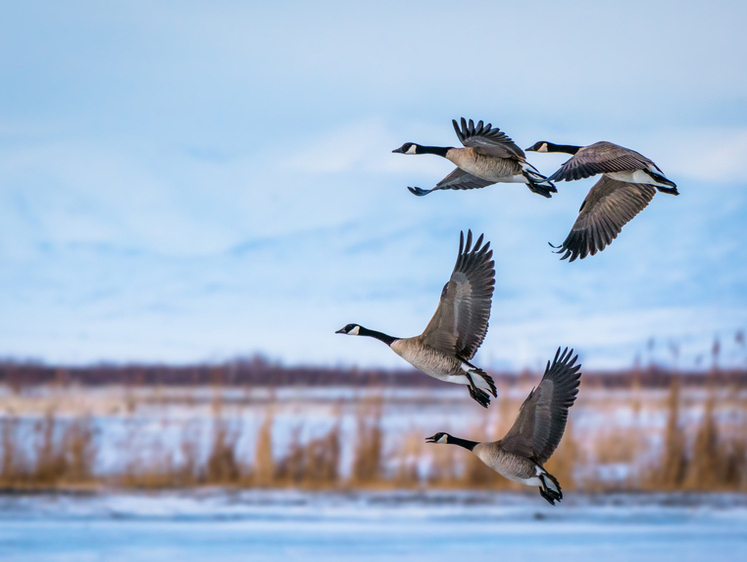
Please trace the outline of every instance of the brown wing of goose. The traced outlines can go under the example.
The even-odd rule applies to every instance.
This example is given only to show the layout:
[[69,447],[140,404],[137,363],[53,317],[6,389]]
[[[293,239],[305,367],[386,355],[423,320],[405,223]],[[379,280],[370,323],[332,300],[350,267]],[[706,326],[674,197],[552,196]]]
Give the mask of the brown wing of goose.
[[437,190],[447,190],[445,189],[461,190],[478,189],[496,183],[489,180],[485,180],[472,175],[459,168],[457,168],[439,182],[431,189],[427,190],[417,187],[407,186],[411,193],[418,196],[423,196]]
[[492,184],[496,182],[485,180],[472,175],[459,168],[457,168],[439,182],[434,189],[447,189],[464,190],[481,188]]
[[461,118],[461,129],[456,120],[452,120],[453,125],[460,142],[466,147],[472,148],[477,152],[482,154],[504,158],[519,159],[523,160],[525,156],[524,152],[513,142],[511,138],[497,128],[492,128],[491,124],[484,125],[483,121],[479,121],[476,127],[472,119],[468,122],[463,118]]
[[556,449],[563,435],[567,423],[568,411],[575,401],[580,381],[580,364],[575,364],[578,357],[573,355],[573,350],[565,349],[562,353],[559,347],[551,366],[549,360],[542,381],[529,395],[522,405],[516,421],[501,442],[501,446],[505,450],[526,458],[531,458],[541,466],[547,461]]
[[578,258],[583,259],[588,255],[593,255],[602,250],[614,240],[621,231],[623,226],[631,220],[650,203],[656,192],[655,187],[645,184],[638,184],[617,181],[603,176],[590,190],[582,205],[578,216],[570,232],[556,253],[563,254],[561,259],[570,258],[571,262]]
[[645,169],[654,164],[651,160],[634,151],[609,142],[602,141],[582,148],[549,177],[548,181],[567,181],[578,180],[598,174]]
[[469,230],[465,244],[464,233],[460,233],[460,242],[459,253],[456,264],[450,279],[443,289],[437,310],[420,337],[423,343],[441,351],[468,361],[472,358],[484,339],[487,330],[495,279],[494,263],[488,241],[483,246],[481,234],[472,247],[472,234]]

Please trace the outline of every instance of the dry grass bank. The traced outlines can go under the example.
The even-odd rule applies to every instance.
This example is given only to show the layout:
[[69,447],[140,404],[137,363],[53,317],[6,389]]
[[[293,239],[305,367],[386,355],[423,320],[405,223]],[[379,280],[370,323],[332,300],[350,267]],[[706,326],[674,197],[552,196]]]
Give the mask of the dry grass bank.
[[[63,488],[112,485],[124,487],[157,488],[215,485],[225,486],[324,489],[401,487],[522,489],[489,470],[472,455],[456,447],[425,445],[423,430],[385,431],[386,400],[366,398],[331,410],[328,430],[310,434],[302,421],[292,429],[290,439],[278,440],[277,412],[288,405],[273,397],[264,405],[263,418],[250,432],[241,421],[245,406],[227,408],[216,391],[208,417],[182,420],[176,446],[140,440],[135,426],[117,450],[123,468],[114,472],[98,470],[98,460],[103,444],[93,416],[60,415],[50,408],[45,415],[34,420],[5,411],[0,421],[0,487],[7,489]],[[647,396],[638,387],[609,393],[592,404],[582,398],[571,413],[571,422],[562,443],[545,467],[559,479],[565,490],[708,491],[747,491],[747,402],[735,388],[713,385],[688,396],[687,420],[683,413],[683,388],[676,378],[665,395]],[[503,386],[499,399],[488,411],[471,410],[474,422],[462,436],[477,440],[493,440],[504,434],[512,423],[522,400]],[[594,409],[601,422],[589,424],[582,409]],[[658,427],[650,422],[652,416],[665,421]],[[625,423],[620,423],[615,413],[625,411]],[[137,408],[135,404],[122,415],[131,416]],[[346,418],[349,422],[352,408],[352,426],[344,429]],[[252,442],[249,452],[240,443]]]

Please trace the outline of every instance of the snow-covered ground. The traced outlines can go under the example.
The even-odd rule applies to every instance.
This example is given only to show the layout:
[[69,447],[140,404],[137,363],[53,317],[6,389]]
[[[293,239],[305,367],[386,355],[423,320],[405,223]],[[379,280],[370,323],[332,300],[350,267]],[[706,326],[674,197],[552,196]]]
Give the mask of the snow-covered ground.
[[195,492],[12,495],[0,497],[0,560],[5,562],[28,561],[203,561],[306,560],[330,562],[338,560],[477,561],[552,560],[656,561],[747,560],[747,495],[569,495],[561,505],[551,508],[535,494],[459,492],[304,493],[300,492],[228,491],[214,489]]

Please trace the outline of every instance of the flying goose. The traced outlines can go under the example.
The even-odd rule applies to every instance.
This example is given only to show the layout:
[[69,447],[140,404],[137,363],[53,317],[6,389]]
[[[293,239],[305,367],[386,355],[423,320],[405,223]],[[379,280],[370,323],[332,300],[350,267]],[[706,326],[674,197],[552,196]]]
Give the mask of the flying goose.
[[583,147],[568,145],[558,145],[541,140],[527,150],[537,152],[560,152],[574,155],[548,179],[554,181],[583,179],[601,173],[602,177],[591,189],[581,206],[578,217],[564,242],[558,248],[558,254],[563,253],[562,259],[570,258],[571,262],[578,258],[582,259],[589,255],[593,255],[602,250],[614,240],[624,226],[649,204],[657,190],[674,195],[679,195],[676,184],[667,179],[654,162],[634,151],[609,142],[599,142]]
[[577,356],[573,356],[574,351],[567,348],[562,352],[559,347],[551,366],[549,360],[541,383],[532,390],[522,405],[515,423],[501,441],[480,443],[458,438],[442,431],[426,439],[427,443],[454,444],[470,450],[487,466],[510,480],[532,486],[539,486],[540,495],[552,505],[563,498],[562,490],[556,478],[542,467],[556,449],[563,435],[567,423],[568,411],[575,401],[581,375],[580,364],[576,365]]
[[418,187],[407,187],[414,195],[423,196],[433,191],[447,189],[463,190],[480,188],[496,183],[525,183],[531,191],[549,198],[552,192],[557,192],[555,186],[526,161],[524,152],[504,133],[490,124],[484,125],[482,120],[476,126],[471,118],[468,123],[461,117],[461,129],[455,120],[451,120],[457,135],[464,148],[424,146],[408,142],[392,152],[406,154],[436,154],[453,162],[458,167],[431,189],[425,190]]
[[484,339],[488,326],[495,276],[494,263],[488,241],[483,245],[483,235],[479,236],[472,247],[472,232],[468,231],[465,244],[464,233],[460,233],[459,254],[450,279],[443,288],[437,310],[421,335],[408,338],[398,338],[354,324],[348,324],[336,332],[353,336],[369,336],[384,342],[399,356],[428,375],[446,382],[468,385],[470,396],[486,409],[490,401],[489,392],[496,397],[496,388],[492,378],[470,362]]

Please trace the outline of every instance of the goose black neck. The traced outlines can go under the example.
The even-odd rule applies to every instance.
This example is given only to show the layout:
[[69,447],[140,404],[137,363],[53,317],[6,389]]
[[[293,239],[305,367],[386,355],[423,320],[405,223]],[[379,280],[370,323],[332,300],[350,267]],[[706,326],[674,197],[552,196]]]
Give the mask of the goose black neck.
[[360,326],[359,335],[372,337],[379,340],[383,342],[389,346],[395,341],[399,339],[377,331],[371,330]]
[[551,143],[547,143],[547,152],[554,153],[565,153],[574,155],[583,147],[571,145],[560,145]]
[[452,444],[457,445],[466,449],[472,451],[478,442],[471,441],[451,436],[449,436],[448,440],[448,444]]
[[450,147],[423,146],[419,146],[418,153],[423,154],[433,154],[445,157]]

